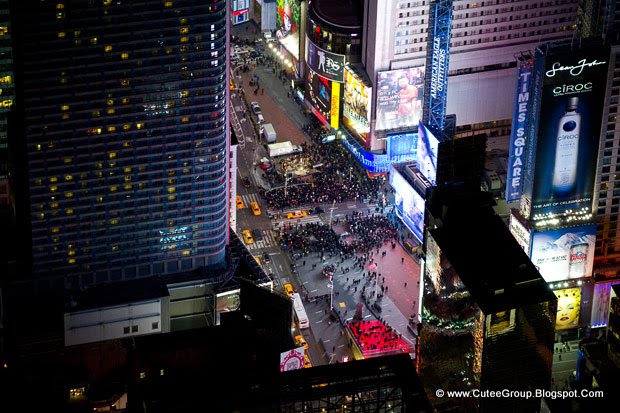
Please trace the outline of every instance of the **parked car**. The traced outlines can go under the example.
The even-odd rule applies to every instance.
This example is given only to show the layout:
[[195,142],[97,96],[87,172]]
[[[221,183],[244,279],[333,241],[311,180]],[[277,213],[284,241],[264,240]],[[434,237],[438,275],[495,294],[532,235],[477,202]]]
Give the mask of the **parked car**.
[[254,113],[255,114],[257,115],[262,113],[259,103],[255,101],[254,101],[252,102],[251,103],[251,108]]

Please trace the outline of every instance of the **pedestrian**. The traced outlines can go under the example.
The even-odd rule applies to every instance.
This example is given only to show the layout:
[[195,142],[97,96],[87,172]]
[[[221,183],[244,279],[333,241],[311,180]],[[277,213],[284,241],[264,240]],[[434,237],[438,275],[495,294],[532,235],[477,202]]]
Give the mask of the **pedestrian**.
[[401,264],[405,263],[404,262],[404,257],[401,257]]
[[405,289],[407,286],[407,282],[405,282],[404,285]]

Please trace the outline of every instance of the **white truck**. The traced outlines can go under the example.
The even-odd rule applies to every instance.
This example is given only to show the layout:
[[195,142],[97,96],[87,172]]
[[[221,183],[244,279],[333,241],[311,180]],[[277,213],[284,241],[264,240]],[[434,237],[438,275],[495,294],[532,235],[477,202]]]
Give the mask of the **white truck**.
[[261,134],[267,143],[272,143],[276,142],[276,132],[271,123],[266,123],[268,124],[263,124],[261,127]]
[[303,150],[300,146],[294,145],[289,141],[284,141],[286,142],[274,143],[268,145],[269,157],[273,158],[279,156],[283,156],[291,154],[301,153]]

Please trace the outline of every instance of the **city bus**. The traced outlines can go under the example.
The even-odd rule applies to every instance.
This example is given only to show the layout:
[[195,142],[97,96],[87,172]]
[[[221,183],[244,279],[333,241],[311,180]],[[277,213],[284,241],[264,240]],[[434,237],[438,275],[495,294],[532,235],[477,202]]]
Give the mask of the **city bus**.
[[295,293],[292,295],[294,311],[296,320],[298,323],[300,329],[309,328],[309,321],[299,293]]

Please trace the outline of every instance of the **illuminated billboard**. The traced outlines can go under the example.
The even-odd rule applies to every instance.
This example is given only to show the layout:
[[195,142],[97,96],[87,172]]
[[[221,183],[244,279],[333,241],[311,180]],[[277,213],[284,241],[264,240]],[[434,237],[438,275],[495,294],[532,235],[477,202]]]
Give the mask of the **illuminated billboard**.
[[542,232],[533,232],[530,259],[537,268],[545,281],[550,282],[586,277],[591,277],[594,259],[594,252],[596,236],[596,225],[591,224],[584,226],[558,229]]
[[339,129],[340,109],[340,103],[341,87],[340,83],[332,81],[331,84],[331,96],[330,119],[330,126],[334,129]]
[[578,327],[579,322],[581,295],[581,288],[567,288],[569,289],[556,290],[554,293],[558,300],[556,322],[556,330],[570,329]]
[[307,70],[306,94],[306,98],[316,110],[322,119],[324,124],[329,124],[330,114],[332,104],[331,99],[331,82],[327,79],[318,76],[315,72],[309,69]]
[[339,82],[344,82],[344,76],[345,56],[327,51],[317,46],[307,37],[306,46],[306,61],[309,67],[322,77]]
[[387,145],[386,143],[387,155],[392,162],[404,162],[415,161],[416,159],[418,140],[418,133],[409,132],[405,133],[387,135]]
[[280,353],[280,372],[295,370],[299,369],[304,368],[304,348],[303,346],[291,350],[286,352]]
[[396,208],[396,212],[407,226],[420,241],[423,241],[425,202],[424,200],[396,169],[390,167],[389,182],[393,189],[394,187],[395,195],[394,201]]
[[422,117],[423,89],[425,71],[423,66],[414,68],[401,69],[383,72],[379,72],[377,78],[377,98],[376,121],[376,130],[386,130],[413,127],[417,126]]
[[368,137],[370,130],[370,116],[371,102],[370,98],[372,93],[371,88],[365,85],[359,77],[348,68],[344,72],[344,84],[343,115],[343,122],[346,127],[357,136],[365,141]]
[[533,62],[530,60],[519,61],[515,105],[512,123],[509,151],[505,197],[506,201],[511,202],[520,199],[522,190],[524,169],[527,117],[529,106]]
[[420,122],[419,124],[417,146],[417,156],[416,154],[417,167],[433,186],[436,185],[437,165],[437,158],[439,146],[439,141],[429,129]]
[[542,70],[542,86],[538,118],[537,139],[535,145],[535,157],[531,191],[531,219],[536,220],[548,218],[551,214],[592,213],[593,195],[606,85],[609,51],[593,48],[568,53],[536,57],[544,60],[544,64],[536,67]]
[[509,229],[511,233],[523,250],[529,256],[530,252],[530,248],[531,232],[524,224],[518,216],[516,210],[512,209],[509,221]]
[[513,331],[515,327],[516,311],[515,309],[509,309],[511,310],[492,313],[485,317],[485,322],[486,326],[485,335],[487,337],[491,337],[507,333]]
[[300,1],[296,0],[277,0],[276,3],[277,7],[276,16],[276,37],[285,48],[297,59],[299,59],[299,37],[301,10]]

